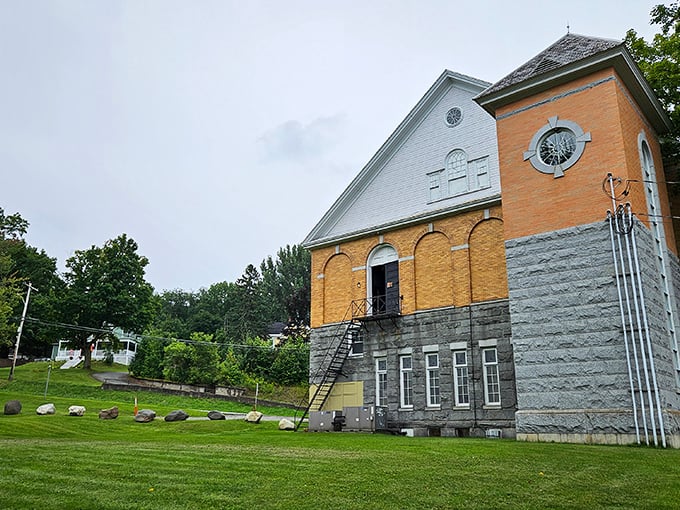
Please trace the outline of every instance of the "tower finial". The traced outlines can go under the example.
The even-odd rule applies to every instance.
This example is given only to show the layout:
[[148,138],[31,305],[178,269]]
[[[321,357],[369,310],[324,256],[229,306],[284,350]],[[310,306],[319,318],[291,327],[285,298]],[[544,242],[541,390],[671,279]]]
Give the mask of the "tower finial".
[[568,20],[567,23],[567,27],[566,25],[567,31],[567,35],[571,34],[570,33],[570,26]]

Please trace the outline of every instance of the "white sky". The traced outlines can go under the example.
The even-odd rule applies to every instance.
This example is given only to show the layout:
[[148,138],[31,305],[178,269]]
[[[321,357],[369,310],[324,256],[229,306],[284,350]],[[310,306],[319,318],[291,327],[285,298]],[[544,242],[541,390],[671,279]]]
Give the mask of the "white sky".
[[283,246],[300,242],[445,68],[494,83],[564,35],[568,23],[574,33],[621,40],[630,27],[649,40],[658,29],[649,26],[649,11],[662,0],[572,0],[565,2],[518,0],[376,0],[337,1],[171,0],[0,0],[0,206],[9,214],[18,212],[31,223],[27,241],[57,259],[61,270],[67,257],[126,232],[139,243],[139,253],[148,257],[147,280],[157,289],[195,290],[222,281],[236,281],[248,263],[257,264]]

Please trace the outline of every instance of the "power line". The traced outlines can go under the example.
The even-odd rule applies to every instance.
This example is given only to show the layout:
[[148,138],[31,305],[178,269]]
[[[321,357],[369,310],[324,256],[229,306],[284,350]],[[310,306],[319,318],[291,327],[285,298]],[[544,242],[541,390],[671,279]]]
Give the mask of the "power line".
[[[272,346],[266,346],[242,344],[230,342],[217,342],[201,341],[177,338],[170,338],[151,335],[129,335],[123,339],[148,339],[157,340],[170,343],[174,341],[187,344],[200,345],[212,345],[228,347],[235,347],[249,349],[264,349],[271,350]],[[34,324],[51,327],[57,327],[63,329],[95,333],[105,333],[112,334],[114,330],[110,329],[94,328],[64,323],[43,321],[44,320],[28,317],[25,320]]]

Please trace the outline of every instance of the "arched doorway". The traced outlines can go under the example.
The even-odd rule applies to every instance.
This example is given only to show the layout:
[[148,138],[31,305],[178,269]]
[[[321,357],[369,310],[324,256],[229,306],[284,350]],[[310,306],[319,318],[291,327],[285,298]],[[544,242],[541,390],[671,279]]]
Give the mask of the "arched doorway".
[[397,251],[390,245],[384,244],[375,248],[369,256],[368,261],[368,302],[371,315],[378,315],[390,313],[398,313],[400,308],[399,281],[399,265]]

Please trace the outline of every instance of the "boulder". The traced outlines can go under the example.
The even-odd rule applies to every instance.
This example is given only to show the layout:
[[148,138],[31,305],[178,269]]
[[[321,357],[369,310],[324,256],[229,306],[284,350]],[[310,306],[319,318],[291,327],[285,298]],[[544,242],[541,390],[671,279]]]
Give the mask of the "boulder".
[[164,419],[167,422],[183,421],[187,419],[189,416],[185,411],[181,410],[175,410],[167,414]]
[[133,418],[136,422],[145,423],[153,421],[155,419],[156,415],[155,411],[147,409],[143,409],[138,411],[137,415]]
[[22,409],[22,406],[19,400],[11,400],[6,402],[4,408],[4,415],[15,415],[20,413]]
[[52,403],[48,403],[40,406],[36,409],[36,413],[39,415],[52,415],[56,413],[56,409],[54,404]]
[[279,430],[295,430],[295,426],[293,422],[289,420],[284,418],[279,421],[279,425],[278,426]]
[[211,420],[225,420],[226,418],[222,412],[216,411],[212,410],[214,411],[209,411],[207,417]]
[[119,410],[117,406],[108,409],[100,410],[99,414],[99,418],[105,420],[115,419],[117,418],[119,414]]
[[254,410],[252,410],[246,415],[245,420],[246,422],[253,423],[259,423],[263,415],[262,413]]
[[74,405],[69,407],[68,412],[70,416],[83,416],[85,413],[86,409],[84,406]]

